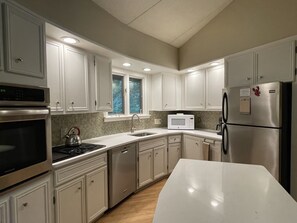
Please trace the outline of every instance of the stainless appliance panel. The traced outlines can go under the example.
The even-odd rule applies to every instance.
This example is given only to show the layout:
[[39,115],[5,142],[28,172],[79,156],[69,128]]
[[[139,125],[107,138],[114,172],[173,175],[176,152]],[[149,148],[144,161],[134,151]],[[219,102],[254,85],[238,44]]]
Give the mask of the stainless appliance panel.
[[136,144],[131,144],[126,146],[113,149],[109,151],[109,206],[112,207],[119,203],[122,200],[131,194],[136,191]]
[[280,178],[279,168],[280,166],[280,144],[281,130],[273,128],[267,128],[247,126],[233,125],[223,125],[223,142],[222,161],[225,162],[252,164],[263,165],[278,181]]
[[[282,114],[281,113],[282,102],[280,96],[282,92],[282,84],[278,82],[270,83],[248,86],[250,87],[237,87],[226,89],[225,92],[228,95],[225,99],[223,117],[224,115],[224,122],[231,124],[253,125],[257,126],[278,127],[282,126],[281,118]],[[250,112],[242,112],[243,108],[247,110],[250,102]],[[240,102],[242,98],[242,100],[246,99],[245,108]],[[228,106],[228,109],[225,107]]]

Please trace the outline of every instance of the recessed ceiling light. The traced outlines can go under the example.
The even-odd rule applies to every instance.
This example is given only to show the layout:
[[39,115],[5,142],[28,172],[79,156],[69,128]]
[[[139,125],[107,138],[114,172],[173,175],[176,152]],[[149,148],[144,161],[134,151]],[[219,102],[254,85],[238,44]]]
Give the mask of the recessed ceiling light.
[[188,69],[187,72],[193,72],[195,70],[193,69]]
[[131,65],[130,63],[123,63],[123,66],[128,67],[132,66]]
[[210,64],[212,66],[216,66],[220,64],[219,62],[214,62]]
[[151,69],[149,68],[144,68],[143,70],[147,72],[151,71]]
[[62,40],[67,43],[74,44],[78,42],[79,42],[79,40],[71,37],[62,37]]

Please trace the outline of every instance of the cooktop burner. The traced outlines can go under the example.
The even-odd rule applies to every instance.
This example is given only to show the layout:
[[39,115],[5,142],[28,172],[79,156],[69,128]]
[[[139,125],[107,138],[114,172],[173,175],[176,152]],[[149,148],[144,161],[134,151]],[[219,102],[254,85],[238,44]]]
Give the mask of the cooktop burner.
[[99,145],[93,144],[83,143],[79,146],[71,147],[63,146],[65,145],[61,146],[53,147],[52,152],[53,150],[53,162],[57,162],[72,157],[85,153],[89,152],[105,147],[105,145]]

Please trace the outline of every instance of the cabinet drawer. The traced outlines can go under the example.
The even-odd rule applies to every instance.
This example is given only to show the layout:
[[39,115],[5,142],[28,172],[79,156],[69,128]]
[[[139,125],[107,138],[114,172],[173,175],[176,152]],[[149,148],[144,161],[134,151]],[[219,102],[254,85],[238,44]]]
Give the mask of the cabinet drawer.
[[181,135],[175,135],[171,136],[168,136],[168,143],[177,143],[181,142]]
[[167,143],[167,141],[166,137],[161,137],[163,138],[160,138],[139,142],[139,152],[149,149],[164,145],[168,144]]
[[107,164],[107,154],[105,153],[100,155],[99,155],[79,162],[63,168],[54,171],[54,182],[55,186],[56,186],[71,180],[84,174],[96,168],[98,168]]

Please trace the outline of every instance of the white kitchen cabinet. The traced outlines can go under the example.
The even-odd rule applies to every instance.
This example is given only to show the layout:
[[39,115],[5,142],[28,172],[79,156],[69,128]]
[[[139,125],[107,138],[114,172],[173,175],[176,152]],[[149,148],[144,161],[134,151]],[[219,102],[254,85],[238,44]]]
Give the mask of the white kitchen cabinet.
[[264,46],[262,46],[250,51],[228,57],[225,60],[225,69],[226,73],[225,84],[226,87],[243,86],[248,86],[252,84],[263,83],[278,81],[287,82],[294,81],[295,73],[295,61],[294,63],[295,55],[295,41],[283,41],[277,42]]
[[164,110],[176,110],[180,108],[181,107],[180,102],[181,95],[180,90],[181,80],[179,76],[172,74],[157,74],[152,76],[152,89],[151,93],[152,103],[152,110],[160,111]]
[[81,50],[64,45],[64,58],[65,92],[65,99],[66,109],[68,112],[79,111],[89,111],[89,99],[88,76],[88,57],[87,53]]
[[167,138],[165,137],[155,139],[147,140],[139,142],[138,155],[138,188],[142,187],[167,174]]
[[104,153],[57,169],[54,172],[55,200],[55,211],[56,223],[73,222],[81,223],[90,222],[94,220],[106,210],[108,206],[107,171],[107,154]]
[[184,78],[185,78],[184,82],[185,84],[184,91],[185,89],[184,100],[184,109],[189,110],[203,110],[205,107],[205,70],[201,70],[193,73],[187,74],[186,74]]
[[181,157],[181,143],[171,143],[173,144],[168,144],[168,173],[171,173],[179,160]]
[[183,139],[182,158],[190,159],[205,160],[205,155],[203,149],[203,143],[204,139],[199,137],[187,135],[185,135],[184,134]]
[[2,197],[0,201],[0,223],[10,223],[9,206],[9,198],[7,197]]
[[96,95],[96,100],[95,104],[96,106],[96,110],[101,111],[112,111],[112,74],[111,61],[110,59],[99,56],[95,56],[95,83],[96,85],[95,89]]
[[154,148],[154,179],[157,179],[167,174],[167,145],[162,145],[164,146],[161,146]]
[[256,50],[255,54],[257,63],[256,72],[255,79],[256,77],[255,83],[264,83],[277,81],[288,82],[293,81],[294,79],[295,66],[294,65],[295,45],[295,41],[284,42],[271,45],[273,46],[263,48],[263,49]]
[[86,175],[86,191],[87,221],[91,222],[107,210],[108,208],[107,203],[108,205],[107,188],[107,168],[105,165],[103,168],[97,169]]
[[39,181],[33,183],[15,192],[11,196],[12,218],[12,222],[17,223],[50,223],[51,221],[50,205],[51,199],[50,194],[51,188],[50,179],[48,175],[47,177]]
[[153,169],[154,171],[153,164],[153,151],[154,150],[150,149],[139,153],[138,158],[139,156],[138,163],[138,175],[139,173],[138,182],[139,188],[150,183],[154,180]]
[[48,86],[50,89],[50,105],[51,111],[55,113],[60,112],[64,112],[64,106],[65,108],[64,99],[64,83],[63,60],[63,45],[57,42],[47,40],[46,46],[47,60],[47,82]]
[[0,74],[0,82],[34,85],[41,86],[46,86],[45,57],[45,26],[44,22],[35,16],[24,10],[19,8],[12,3],[6,3],[2,4],[3,11],[3,42],[5,50],[4,51],[4,59],[1,52],[1,70],[3,70],[2,58],[4,60],[5,68]]
[[232,56],[225,59],[225,69],[226,73],[225,78],[225,84],[227,87],[242,86],[247,86],[253,84],[254,70],[254,54],[253,52],[249,52],[236,56]]
[[85,223],[85,210],[84,206],[85,202],[84,183],[84,177],[80,177],[70,182],[55,189],[56,209],[56,222],[59,223],[69,222],[74,223]]
[[206,109],[209,110],[221,110],[222,106],[222,90],[224,87],[224,67],[222,66],[218,66],[206,69]]

